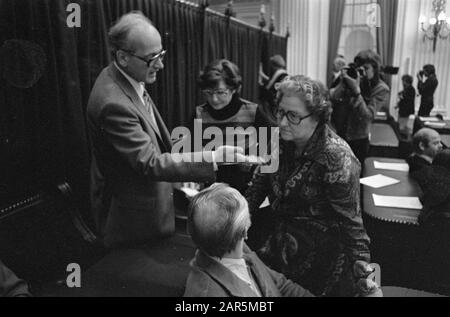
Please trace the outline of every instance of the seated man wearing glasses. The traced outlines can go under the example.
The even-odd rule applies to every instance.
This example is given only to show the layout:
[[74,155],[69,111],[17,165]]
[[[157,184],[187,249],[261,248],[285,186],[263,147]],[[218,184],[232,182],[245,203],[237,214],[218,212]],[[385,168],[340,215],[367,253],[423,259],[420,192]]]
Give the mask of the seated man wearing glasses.
[[[303,76],[287,77],[277,88],[279,104],[276,113],[280,130],[280,148],[279,171],[273,174],[263,174],[257,170],[246,195],[252,216],[258,214],[261,203],[268,197],[271,206],[272,218],[270,222],[272,229],[259,253],[261,259],[273,269],[284,274],[290,279],[306,288],[316,296],[353,296],[359,293],[353,267],[358,263],[370,261],[369,238],[366,233],[361,215],[359,178],[361,166],[348,144],[329,128],[331,108],[323,84]],[[260,233],[260,227],[254,226],[252,230]]]
[[90,96],[87,108],[87,116],[88,126],[93,145],[93,155],[91,171],[91,191],[92,207],[97,228],[105,245],[109,247],[146,243],[170,236],[175,231],[175,215],[173,201],[173,182],[191,182],[214,181],[216,167],[226,161],[237,161],[241,151],[233,147],[219,147],[215,152],[184,153],[181,157],[172,153],[172,141],[168,130],[145,87],[156,82],[158,72],[164,68],[163,59],[165,55],[160,34],[150,21],[140,12],[132,12],[121,17],[109,31],[109,40],[114,62],[104,69],[97,79]]
[[[202,128],[202,132],[211,127],[219,128],[224,138],[224,143],[228,140],[234,142],[228,145],[238,146],[246,150],[251,146],[256,146],[258,129],[262,124],[262,117],[258,105],[240,98],[240,92],[242,88],[242,79],[239,68],[233,63],[227,60],[216,60],[205,67],[200,76],[199,81],[199,85],[206,99],[206,103],[197,107],[194,119],[201,120]],[[217,181],[228,184],[244,193],[251,178],[251,167],[247,166],[222,166],[219,168]],[[232,129],[239,128],[247,129],[252,127],[256,130],[250,131],[240,140],[235,141],[233,133],[227,132],[227,127]],[[204,146],[212,140],[204,138],[202,144]]]

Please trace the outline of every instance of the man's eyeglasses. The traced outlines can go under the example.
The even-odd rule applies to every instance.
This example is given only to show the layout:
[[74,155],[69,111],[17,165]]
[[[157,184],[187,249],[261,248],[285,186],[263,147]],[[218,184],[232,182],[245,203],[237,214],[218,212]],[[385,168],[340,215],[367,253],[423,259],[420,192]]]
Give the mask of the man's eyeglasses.
[[281,121],[285,116],[289,122],[294,125],[300,125],[301,122],[306,119],[312,116],[313,115],[312,113],[306,116],[302,117],[297,114],[296,113],[291,111],[287,111],[287,112],[280,108],[275,108],[274,111],[274,116],[278,119],[276,120]]
[[225,98],[229,96],[230,92],[230,90],[228,89],[220,89],[216,90],[202,90],[202,92],[205,96],[210,97],[214,97],[212,96],[216,95],[220,98]]
[[146,59],[143,57],[139,56],[135,54],[131,51],[122,49],[122,51],[123,51],[134,57],[135,57],[146,63],[147,67],[151,67],[150,66],[154,61],[158,60],[162,62],[163,62],[165,56],[167,52],[166,50],[162,50],[162,51],[153,56],[148,59]]

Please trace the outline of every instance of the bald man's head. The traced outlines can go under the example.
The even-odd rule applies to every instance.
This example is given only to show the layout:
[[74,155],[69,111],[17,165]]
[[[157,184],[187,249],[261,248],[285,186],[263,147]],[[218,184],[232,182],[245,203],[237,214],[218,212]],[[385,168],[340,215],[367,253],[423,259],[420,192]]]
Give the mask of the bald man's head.
[[114,59],[120,68],[136,81],[151,84],[156,81],[156,75],[158,71],[165,68],[161,58],[152,59],[163,52],[161,35],[149,19],[139,12],[132,12],[122,16],[110,30],[109,35],[109,40],[111,49]]
[[413,140],[414,149],[417,154],[425,155],[433,159],[437,156],[436,155],[443,149],[441,138],[438,132],[432,129],[425,128],[420,130],[414,135]]
[[233,251],[240,240],[244,239],[251,224],[247,201],[238,191],[224,184],[217,184],[206,189],[196,196],[191,203],[189,210],[189,217],[188,221],[189,229],[193,240],[199,248],[211,256],[221,258],[227,253]]

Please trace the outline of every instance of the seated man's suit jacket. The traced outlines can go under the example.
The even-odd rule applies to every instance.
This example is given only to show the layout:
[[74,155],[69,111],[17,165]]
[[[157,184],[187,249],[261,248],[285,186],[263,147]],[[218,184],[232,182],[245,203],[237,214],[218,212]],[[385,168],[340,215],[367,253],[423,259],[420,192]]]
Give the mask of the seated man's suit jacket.
[[[257,296],[249,286],[223,265],[203,252],[199,250],[191,263],[191,270],[186,285],[184,297],[255,297]],[[252,252],[248,247],[244,247],[244,258],[255,281],[261,293],[261,297],[314,297],[311,293],[285,277],[284,275],[272,270],[263,263],[254,252]]]
[[175,215],[173,201],[173,182],[214,182],[215,175],[211,152],[189,154],[192,159],[203,155],[205,159],[199,163],[180,162],[171,154],[172,144],[169,133],[156,108],[152,106],[159,129],[153,126],[150,114],[126,77],[119,71],[115,65],[111,63],[98,77],[91,93],[87,109],[87,121],[93,148],[93,154],[91,170],[91,201],[95,222],[106,246],[113,247],[138,243],[150,242],[171,235],[175,229]]

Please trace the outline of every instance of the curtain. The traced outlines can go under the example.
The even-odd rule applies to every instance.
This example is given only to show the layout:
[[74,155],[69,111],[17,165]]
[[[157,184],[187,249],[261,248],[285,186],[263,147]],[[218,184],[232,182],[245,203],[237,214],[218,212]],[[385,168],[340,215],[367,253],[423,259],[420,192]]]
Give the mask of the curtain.
[[[40,46],[45,57],[45,68],[42,75],[32,87],[17,88],[12,79],[15,75],[30,72],[23,62],[14,63],[11,53],[0,58],[0,206],[65,180],[71,185],[80,209],[89,213],[89,181],[90,149],[85,120],[86,107],[91,89],[98,75],[111,61],[107,38],[108,29],[122,14],[138,9],[151,19],[162,35],[163,45],[168,51],[164,69],[155,84],[148,87],[155,102],[169,128],[181,125],[187,126],[192,117],[195,106],[203,101],[196,83],[200,70],[213,59],[227,58],[238,64],[244,78],[242,97],[257,102],[258,93],[257,80],[263,40],[268,34],[217,14],[180,1],[167,0],[0,0],[0,49],[8,40],[19,39]],[[66,8],[69,3],[78,3],[81,8],[81,28],[69,28],[66,24],[67,13]],[[268,43],[273,51],[285,56],[287,39],[272,35]],[[11,63],[18,67],[10,67]]]
[[[68,181],[73,188],[76,198],[82,205],[83,210],[87,210],[88,205],[89,155],[83,105],[90,87],[90,53],[77,45],[87,33],[78,32],[66,26],[66,7],[71,1],[24,1],[2,0],[0,4],[0,19],[3,23],[0,28],[0,46],[4,55],[0,60],[2,72],[0,72],[0,115],[3,119],[0,138],[0,181],[3,190],[0,194],[0,204],[21,198],[36,191],[54,186],[62,181]],[[36,75],[32,73],[35,66],[26,58],[28,46],[39,46],[43,53],[44,61],[33,60],[38,64],[42,62],[44,66],[42,75],[32,87],[19,88],[13,80]],[[14,52],[6,50],[7,43],[18,39],[24,43],[24,47]],[[105,50],[101,45],[95,55],[99,60],[105,56],[101,53]]]
[[[380,7],[381,21],[381,27],[377,29],[377,42],[378,52],[381,56],[383,65],[392,66],[394,56],[396,24],[397,24],[398,0],[377,0]],[[389,86],[391,86],[391,76],[387,75],[385,79]]]
[[330,0],[329,19],[329,25],[328,48],[328,53],[327,66],[328,64],[327,73],[327,86],[330,87],[331,83],[333,71],[333,62],[337,55],[338,49],[341,33],[346,0]]

